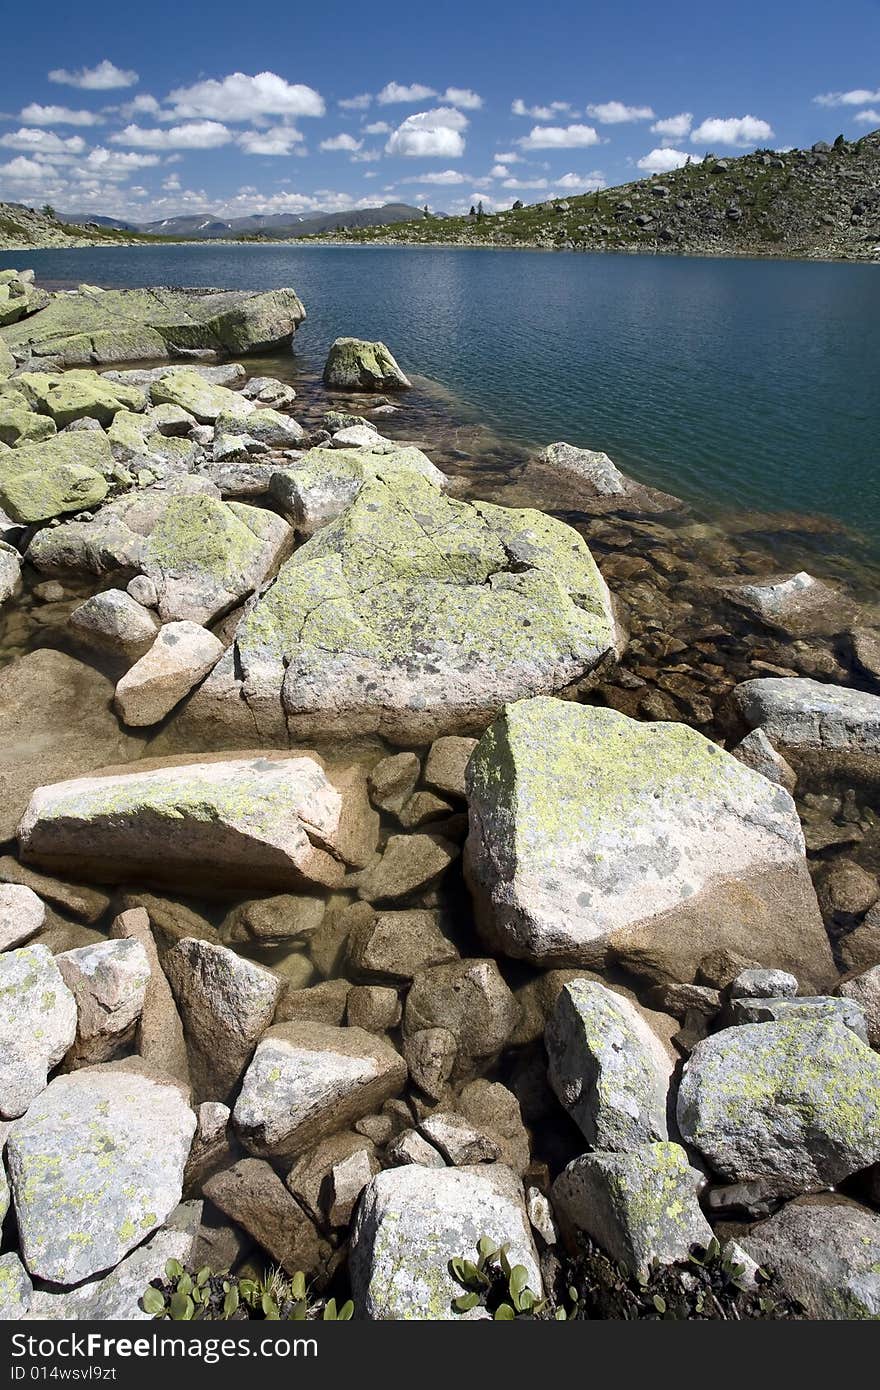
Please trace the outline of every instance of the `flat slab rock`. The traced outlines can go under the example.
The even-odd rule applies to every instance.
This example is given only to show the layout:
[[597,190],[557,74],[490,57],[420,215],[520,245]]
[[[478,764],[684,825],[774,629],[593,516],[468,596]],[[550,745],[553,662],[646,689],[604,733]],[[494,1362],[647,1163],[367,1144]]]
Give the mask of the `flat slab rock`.
[[[544,1287],[524,1202],[522,1183],[508,1167],[498,1164],[443,1169],[410,1164],[381,1172],[373,1178],[363,1193],[352,1233],[350,1272],[357,1313],[371,1320],[451,1320],[461,1317],[450,1305],[463,1291],[448,1272],[448,1262],[454,1258],[476,1259],[476,1244],[484,1235],[500,1245],[507,1242],[510,1265],[522,1264],[528,1272],[528,1286],[540,1298]],[[478,1310],[466,1317],[489,1316]]]
[[426,742],[442,734],[479,732],[510,699],[564,688],[588,674],[620,641],[607,588],[587,547],[575,531],[543,514],[450,500],[419,475],[408,471],[368,481],[343,515],[317,533],[284,564],[274,584],[241,621],[232,647],[188,706],[190,720],[236,728],[248,720],[273,747],[304,737],[379,733],[393,742]]
[[179,1086],[130,1063],[89,1067],[56,1078],[12,1127],[7,1142],[10,1182],[18,1225],[22,1258],[31,1276],[64,1285],[74,1284],[112,1267],[159,1227],[180,1200],[184,1168],[197,1121]]
[[465,870],[483,934],[495,948],[540,965],[601,966],[609,954],[656,981],[692,981],[702,956],[722,947],[739,951],[750,959],[794,968],[801,980],[821,986],[836,975],[806,864],[801,825],[791,796],[683,724],[637,722],[611,710],[540,698],[511,704],[480,741],[467,766],[470,830],[465,849]]
[[750,679],[736,687],[733,693],[734,705],[750,728],[761,728],[774,747],[793,761],[815,762],[843,772],[866,766],[872,778],[876,778],[880,739],[880,696],[851,688],[795,677]]
[[191,887],[194,881],[214,885],[287,889],[307,882],[336,887],[342,881],[346,810],[343,796],[313,757],[252,758],[172,763],[149,770],[75,779],[37,789],[17,831],[22,859],[46,869],[107,882],[136,879]]

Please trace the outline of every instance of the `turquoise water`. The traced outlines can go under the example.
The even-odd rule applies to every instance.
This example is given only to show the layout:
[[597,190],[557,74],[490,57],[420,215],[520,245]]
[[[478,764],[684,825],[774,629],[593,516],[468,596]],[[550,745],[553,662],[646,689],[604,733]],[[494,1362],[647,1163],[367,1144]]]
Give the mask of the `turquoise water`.
[[0,254],[2,265],[33,266],[41,280],[124,285],[168,284],[260,288],[291,285],[301,294],[310,316],[296,337],[296,353],[310,369],[320,366],[330,341],[341,333],[385,339],[408,371],[434,378],[503,436],[530,445],[561,439],[606,451],[638,478],[714,510],[795,512],[836,517],[863,538],[866,559],[880,558],[880,270],[872,266],[765,261],[373,248],[208,245],[93,248]]

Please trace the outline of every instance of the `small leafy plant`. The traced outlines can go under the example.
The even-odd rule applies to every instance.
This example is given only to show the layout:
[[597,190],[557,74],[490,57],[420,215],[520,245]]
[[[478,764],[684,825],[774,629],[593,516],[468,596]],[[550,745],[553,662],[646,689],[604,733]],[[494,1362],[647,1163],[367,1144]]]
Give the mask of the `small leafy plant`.
[[193,1273],[187,1271],[179,1261],[172,1259],[165,1264],[165,1279],[155,1279],[146,1289],[141,1299],[142,1309],[157,1319],[180,1321],[201,1320],[309,1320],[350,1321],[355,1310],[351,1299],[339,1306],[335,1297],[327,1300],[316,1297],[308,1290],[304,1273],[299,1272],[290,1277],[277,1269],[264,1278],[239,1277],[228,1274],[216,1275],[206,1266]]
[[488,1237],[482,1237],[477,1244],[477,1260],[472,1261],[462,1257],[454,1257],[448,1264],[449,1273],[465,1291],[452,1300],[452,1309],[459,1314],[464,1314],[479,1306],[486,1308],[495,1320],[514,1320],[519,1317],[537,1319],[551,1316],[549,1299],[538,1297],[528,1286],[529,1271],[521,1264],[511,1265],[508,1253],[509,1244],[498,1246]]

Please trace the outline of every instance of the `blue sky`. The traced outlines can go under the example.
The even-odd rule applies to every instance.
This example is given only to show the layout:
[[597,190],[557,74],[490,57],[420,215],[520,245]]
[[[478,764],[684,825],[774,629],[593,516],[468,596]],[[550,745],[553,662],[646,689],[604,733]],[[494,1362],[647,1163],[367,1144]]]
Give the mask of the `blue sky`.
[[781,149],[843,134],[852,139],[880,125],[880,1],[739,0],[736,6],[630,0],[607,3],[561,0],[539,7],[482,0],[447,0],[443,5],[338,3],[241,5],[216,0],[209,6],[157,0],[138,6],[46,0],[31,42],[16,41],[14,59],[5,64],[0,116],[0,199],[149,220],[182,213],[302,212],[363,206],[398,200],[455,212],[481,198],[488,210],[625,182],[713,152],[735,154],[760,145]]

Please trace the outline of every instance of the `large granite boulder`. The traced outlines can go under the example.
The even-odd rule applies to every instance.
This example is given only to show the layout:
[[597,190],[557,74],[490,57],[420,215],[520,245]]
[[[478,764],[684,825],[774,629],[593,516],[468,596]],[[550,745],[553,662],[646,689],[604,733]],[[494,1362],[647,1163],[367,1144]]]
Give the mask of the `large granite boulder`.
[[384,391],[408,388],[411,384],[384,343],[343,337],[336,339],[331,346],[324,368],[323,379],[326,386],[347,391]]
[[842,1197],[806,1197],[790,1203],[765,1222],[753,1227],[749,1235],[740,1237],[742,1247],[754,1261],[777,1272],[789,1291],[804,1307],[808,1316],[818,1320],[877,1320],[880,1316],[880,1215]]
[[32,1276],[63,1285],[75,1284],[113,1266],[161,1225],[180,1200],[184,1168],[197,1121],[180,1086],[131,1060],[82,1069],[56,1078],[11,1128],[6,1146],[23,1262]]
[[146,408],[147,398],[140,389],[106,379],[95,371],[71,370],[60,374],[41,372],[20,374],[15,380],[17,389],[22,392],[34,410],[50,418],[59,430],[78,420],[86,418],[94,419],[103,425],[108,425],[120,410],[139,412]]
[[817,771],[839,776],[857,776],[874,785],[880,775],[880,695],[799,677],[750,679],[736,687],[733,693],[734,706],[749,728],[761,728],[772,745],[797,767],[815,767]]
[[448,484],[447,476],[434,466],[421,450],[413,446],[404,446],[373,453],[371,448],[348,449],[312,448],[295,463],[273,473],[269,485],[269,495],[300,534],[308,536],[342,514],[356,499],[367,482],[403,471],[419,473],[442,491]]
[[352,1290],[358,1314],[372,1320],[451,1320],[461,1316],[452,1309],[452,1301],[464,1291],[447,1269],[451,1259],[475,1260],[478,1240],[486,1236],[499,1246],[506,1245],[510,1264],[525,1266],[528,1287],[540,1298],[543,1286],[537,1255],[525,1207],[521,1179],[500,1163],[457,1168],[427,1167],[417,1163],[382,1171],[371,1180],[361,1199],[353,1227],[350,1262]]
[[618,496],[627,493],[627,480],[606,453],[584,449],[559,441],[545,447],[538,456],[539,461],[553,469],[572,475],[586,485],[585,489],[588,494],[597,494],[601,496]]
[[0,954],[0,1119],[13,1119],[23,1114],[47,1084],[47,1075],[62,1059],[74,1041],[77,1025],[77,1009],[74,997],[68,988],[50,951],[43,945],[36,944]]
[[795,1017],[773,1022],[740,1025],[715,1034],[698,1043],[687,1062],[678,1095],[677,1116],[681,1136],[728,1182],[759,1182],[766,1193],[784,1196],[820,1190],[835,1184],[880,1160],[880,1057],[838,1020],[807,1021]]
[[242,395],[225,386],[207,381],[199,373],[181,366],[165,373],[150,386],[150,399],[156,405],[167,403],[183,408],[201,424],[213,424],[222,416],[238,417],[247,416],[256,410],[254,404]]
[[312,537],[283,566],[275,583],[240,622],[234,644],[188,707],[191,720],[239,731],[255,722],[262,740],[278,746],[303,737],[379,733],[394,742],[426,742],[443,733],[481,731],[505,702],[521,696],[559,690],[583,678],[612,653],[619,640],[608,590],[585,544],[574,530],[540,513],[452,501],[419,475],[408,470],[369,481],[343,515]]
[[655,981],[692,981],[702,956],[725,947],[761,963],[793,968],[802,982],[821,988],[836,974],[806,864],[801,826],[791,796],[685,725],[638,722],[609,709],[542,698],[511,704],[478,744],[468,766],[470,831],[465,850],[465,870],[482,931],[493,947],[543,966],[558,964],[601,966],[609,955]]
[[103,501],[109,487],[106,475],[112,467],[113,462],[107,437],[100,431],[55,435],[41,442],[24,444],[11,451],[0,454],[0,506],[13,520],[26,524],[49,520],[58,516],[91,508]]
[[34,412],[19,392],[10,390],[0,395],[0,443],[13,448],[24,444],[40,442],[52,437],[56,434],[56,428],[52,419]]
[[105,940],[58,954],[55,959],[62,978],[75,999],[77,1012],[76,1039],[66,1059],[66,1070],[110,1060],[133,1038],[143,1008],[150,979],[150,965],[144,945],[131,939]]
[[288,889],[310,884],[338,887],[348,864],[362,858],[377,823],[355,779],[338,777],[335,786],[315,758],[307,755],[269,758],[247,753],[234,759],[152,759],[148,770],[133,769],[44,786],[35,790],[18,832],[22,859],[55,872],[75,871],[77,875],[101,882],[136,881],[179,885],[189,892],[199,884],[211,887]]

